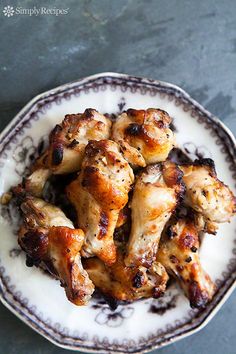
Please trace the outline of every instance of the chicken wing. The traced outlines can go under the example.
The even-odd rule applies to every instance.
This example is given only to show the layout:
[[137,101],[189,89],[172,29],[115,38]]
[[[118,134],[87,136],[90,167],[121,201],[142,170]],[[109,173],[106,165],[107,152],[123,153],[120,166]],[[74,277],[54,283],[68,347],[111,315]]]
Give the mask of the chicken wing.
[[196,160],[193,164],[183,165],[180,167],[184,174],[183,179],[186,186],[186,195],[185,202],[202,216],[206,224],[206,230],[210,233],[215,233],[217,227],[217,223],[221,223],[229,221],[232,216],[236,211],[236,199],[229,187],[219,180],[217,177],[213,160],[209,159],[202,159],[200,160]]
[[134,166],[139,166],[143,167],[147,164],[150,164],[164,161],[175,144],[175,138],[173,133],[169,126],[171,122],[171,118],[165,111],[158,109],[152,109],[150,108],[146,110],[140,110],[130,109],[120,115],[113,124],[112,129],[112,135],[111,139],[119,143],[123,151],[124,156],[127,160],[130,163]]
[[98,112],[94,109],[86,109],[83,114],[67,114],[60,125],[56,125],[50,134],[49,139],[49,147],[36,162],[34,166],[32,175],[25,180],[26,189],[36,196],[41,196],[42,190],[48,178],[52,174],[63,174],[70,173],[80,170],[85,148],[89,140],[93,140],[108,139],[110,135],[111,125],[111,121],[106,117]]
[[89,278],[81,263],[80,251],[84,241],[84,235],[83,231],[79,229],[75,229],[72,223],[60,209],[38,198],[29,197],[20,205],[24,216],[24,223],[19,232],[18,241],[20,245],[30,258],[33,264],[43,264],[50,273],[55,277],[60,280],[62,285],[65,289],[68,299],[76,305],[85,305],[89,300],[94,290],[93,284]]
[[105,265],[102,261],[95,257],[84,260],[83,264],[90,277],[97,288],[105,295],[123,301],[131,301],[139,299],[152,297],[157,298],[164,294],[168,277],[166,270],[159,262],[154,262],[150,268],[148,269],[144,267],[132,268],[125,266],[124,261],[123,254],[118,251],[117,262],[113,265],[109,267]]
[[79,227],[85,232],[85,242],[82,254],[85,258],[96,255],[107,264],[111,264],[115,262],[116,258],[116,251],[113,239],[113,235],[118,219],[120,212],[128,202],[128,194],[134,179],[133,172],[129,165],[120,152],[118,144],[109,140],[102,140],[98,141],[90,141],[85,150],[85,157],[82,164],[82,168],[78,178],[67,187],[67,194],[69,199],[75,207],[77,211]]
[[148,166],[137,179],[135,185],[131,205],[131,211],[132,223],[129,243],[127,249],[127,255],[125,262],[127,266],[138,266],[142,265],[149,267],[155,259],[158,247],[159,240],[164,227],[175,209],[184,191],[184,187],[182,183],[182,173],[174,162],[166,161],[165,163]]
[[212,298],[215,291],[215,286],[207,273],[203,269],[200,262],[199,253],[199,232],[194,222],[188,218],[184,218],[173,222],[167,227],[165,232],[162,236],[159,249],[157,255],[157,260],[163,264],[169,274],[174,275],[179,282],[190,302],[191,307],[196,308],[203,308]]

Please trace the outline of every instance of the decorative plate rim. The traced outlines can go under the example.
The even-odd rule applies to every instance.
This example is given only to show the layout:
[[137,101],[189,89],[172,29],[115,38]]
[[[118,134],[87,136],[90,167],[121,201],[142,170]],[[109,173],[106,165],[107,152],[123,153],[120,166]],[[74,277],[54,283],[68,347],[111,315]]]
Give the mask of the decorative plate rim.
[[[94,82],[99,79],[106,79],[110,78],[124,80],[122,81],[146,86],[163,87],[168,90],[174,91],[180,99],[184,100],[196,108],[212,122],[219,127],[219,129],[224,131],[229,139],[230,143],[230,153],[234,165],[236,165],[236,140],[233,134],[227,126],[218,118],[212,114],[196,101],[185,91],[176,85],[162,81],[156,80],[124,74],[109,72],[105,72],[89,76],[58,86],[50,90],[44,92],[36,96],[27,103],[5,128],[0,134],[0,155],[5,148],[7,137],[11,138],[11,132],[16,130],[16,125],[21,122],[26,114],[36,105],[38,101],[48,98],[51,96],[71,90],[78,85]],[[3,305],[30,327],[54,344],[62,348],[67,349],[84,352],[105,353],[109,352],[116,353],[123,353],[130,352],[134,353],[147,352],[164,346],[188,336],[202,329],[214,316],[236,287],[236,276],[234,270],[222,288],[217,294],[217,299],[210,305],[210,310],[204,318],[193,327],[181,333],[176,334],[170,338],[165,338],[161,343],[142,344],[131,351],[126,351],[113,349],[105,348],[102,343],[95,349],[86,344],[86,340],[76,345],[63,342],[55,338],[55,334],[47,333],[31,318],[25,315],[22,309],[28,310],[27,305],[19,304],[15,307],[4,295],[4,290],[5,286],[0,276],[0,299]],[[229,285],[226,284],[229,280]]]

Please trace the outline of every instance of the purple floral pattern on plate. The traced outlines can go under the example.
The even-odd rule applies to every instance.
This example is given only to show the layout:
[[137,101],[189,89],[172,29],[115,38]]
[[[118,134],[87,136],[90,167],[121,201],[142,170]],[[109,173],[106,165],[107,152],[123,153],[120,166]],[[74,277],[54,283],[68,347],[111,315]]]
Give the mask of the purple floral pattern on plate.
[[98,324],[103,325],[105,325],[109,327],[117,327],[121,326],[124,320],[131,317],[134,312],[134,308],[133,307],[126,305],[128,306],[118,306],[118,308],[114,311],[110,309],[110,308],[106,306],[102,308],[98,314],[96,315],[95,320]]

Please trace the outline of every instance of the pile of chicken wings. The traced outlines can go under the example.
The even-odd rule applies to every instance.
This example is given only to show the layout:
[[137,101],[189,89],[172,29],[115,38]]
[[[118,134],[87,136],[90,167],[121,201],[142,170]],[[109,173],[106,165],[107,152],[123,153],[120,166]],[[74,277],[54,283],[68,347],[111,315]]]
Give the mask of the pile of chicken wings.
[[[22,249],[26,252],[28,265],[42,266],[60,281],[65,290],[67,298],[76,305],[86,305],[96,288],[107,297],[125,301],[131,301],[142,298],[157,298],[164,294],[170,276],[176,278],[189,300],[192,307],[202,308],[213,298],[215,285],[202,267],[199,257],[199,250],[202,233],[216,234],[219,223],[228,222],[236,211],[236,200],[230,189],[217,178],[214,163],[211,159],[203,159],[183,164],[177,164],[170,159],[170,151],[177,145],[171,126],[171,119],[167,112],[160,109],[137,110],[129,109],[111,120],[108,115],[101,114],[94,109],[87,109],[81,114],[68,114],[50,133],[48,147],[34,163],[30,174],[17,186],[12,188],[13,195],[17,199],[23,219],[18,235],[18,241]],[[76,219],[73,223],[64,212],[57,206],[47,202],[43,197],[44,188],[52,177],[67,174],[73,176],[65,189],[69,209],[73,207],[76,211]]]

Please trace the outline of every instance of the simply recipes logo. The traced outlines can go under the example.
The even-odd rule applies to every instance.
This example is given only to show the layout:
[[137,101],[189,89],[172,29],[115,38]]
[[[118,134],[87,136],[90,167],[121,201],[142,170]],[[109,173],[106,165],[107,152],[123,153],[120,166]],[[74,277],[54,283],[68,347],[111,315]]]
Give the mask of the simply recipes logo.
[[69,12],[69,8],[58,8],[52,7],[54,8],[44,7],[38,7],[40,8],[35,7],[35,6],[31,8],[15,7],[9,5],[4,7],[2,11],[4,16],[8,17],[9,18],[13,16],[22,15],[32,16],[47,15],[52,15],[56,16],[67,15]]
[[14,15],[14,11],[15,12],[13,7],[11,6],[5,6],[3,10],[3,14],[7,17],[10,17]]

